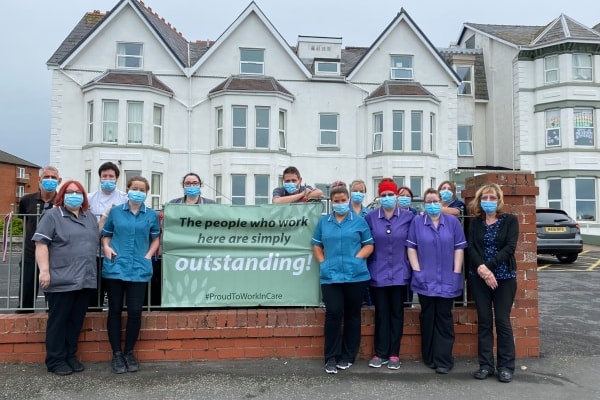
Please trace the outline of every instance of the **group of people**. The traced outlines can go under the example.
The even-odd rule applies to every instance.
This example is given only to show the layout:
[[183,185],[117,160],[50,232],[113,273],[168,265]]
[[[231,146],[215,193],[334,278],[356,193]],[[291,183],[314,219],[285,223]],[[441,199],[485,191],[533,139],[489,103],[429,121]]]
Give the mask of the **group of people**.
[[[367,287],[375,309],[375,330],[374,353],[368,364],[372,368],[400,369],[400,346],[403,334],[405,301],[413,292],[419,295],[422,357],[425,365],[444,375],[453,368],[454,325],[452,315],[453,300],[462,292],[464,252],[467,248],[470,280],[478,314],[478,355],[480,368],[473,374],[476,379],[485,379],[497,373],[500,382],[510,382],[515,368],[515,351],[510,314],[516,291],[516,262],[514,254],[519,230],[516,217],[503,211],[503,193],[496,184],[488,184],[479,189],[470,205],[471,223],[467,240],[460,219],[465,213],[465,204],[456,198],[456,188],[452,182],[443,182],[438,189],[428,188],[424,194],[424,212],[418,213],[411,205],[413,194],[409,187],[398,187],[391,178],[383,178],[378,186],[379,207],[373,210],[363,207],[367,184],[359,179],[348,185],[338,180],[329,187],[332,212],[319,219],[311,241],[315,259],[319,262],[322,297],[326,308],[324,332],[325,372],[332,373],[349,368],[355,362],[361,339],[361,309]],[[88,195],[80,182],[70,179],[58,189],[61,179],[55,167],[44,167],[40,173],[40,192],[23,197],[18,214],[27,214],[26,231],[34,247],[26,241],[22,277],[21,307],[33,307],[36,261],[39,268],[39,286],[43,289],[48,306],[46,341],[46,364],[48,371],[62,376],[83,371],[85,367],[76,357],[78,339],[88,306],[99,302],[106,290],[108,306],[107,331],[113,354],[111,368],[114,373],[135,372],[140,368],[133,350],[140,332],[143,303],[153,271],[151,259],[158,249],[161,228],[158,213],[144,204],[151,185],[145,177],[135,175],[126,181],[126,193],[118,190],[119,167],[108,161],[99,167],[100,190]],[[304,184],[297,168],[288,166],[283,173],[283,186],[273,190],[273,204],[302,202],[323,198],[323,191]],[[209,204],[215,202],[201,196],[202,181],[196,173],[188,173],[182,179],[183,197],[173,199],[170,203],[191,204]],[[121,316],[125,303],[127,307],[125,339],[122,344]],[[497,361],[493,353],[494,321],[497,335]],[[31,216],[41,212],[39,221]]]
[[[111,368],[114,373],[135,372],[140,368],[133,349],[140,333],[142,311],[148,283],[153,275],[152,258],[158,250],[161,229],[157,212],[144,204],[150,189],[149,180],[139,175],[128,179],[125,193],[116,188],[120,170],[113,162],[106,162],[99,167],[100,189],[88,195],[83,185],[75,180],[66,181],[58,188],[61,182],[57,168],[50,166],[41,169],[39,179],[39,192],[23,196],[18,213],[25,219],[26,239],[21,275],[20,312],[32,312],[36,296],[36,262],[38,266],[38,282],[44,293],[48,308],[48,318],[46,334],[46,362],[47,370],[61,376],[83,371],[85,367],[76,357],[78,339],[88,307],[101,306],[106,292],[108,306],[107,331],[113,354]],[[196,173],[190,173],[184,176],[182,183],[184,196],[170,201],[174,203],[207,204],[215,202],[201,196],[202,181]],[[125,304],[127,312],[124,344],[122,340],[122,314]]]
[[[469,207],[472,220],[466,238],[460,218],[465,215],[465,204],[456,198],[456,188],[452,182],[445,181],[436,189],[427,189],[424,194],[424,211],[420,213],[411,208],[412,193],[409,188],[400,187],[390,178],[383,178],[378,186],[379,207],[369,211],[361,205],[367,188],[363,181],[355,180],[349,186],[338,181],[329,186],[332,212],[320,218],[312,238],[313,253],[320,266],[320,280],[323,301],[325,305],[324,348],[325,373],[332,374],[347,369],[355,362],[361,339],[361,309],[364,291],[367,286],[375,309],[374,355],[369,362],[370,367],[379,368],[385,365],[394,371],[400,368],[400,347],[403,334],[405,300],[410,290],[418,295],[420,307],[421,351],[423,363],[439,374],[448,374],[455,364],[452,354],[455,337],[452,310],[454,300],[462,293],[464,278],[463,264],[470,266],[468,272],[478,315],[478,353],[479,369],[472,374],[474,378],[482,380],[494,375],[497,370],[499,382],[511,382],[515,367],[515,349],[510,314],[516,291],[516,269],[515,250],[519,232],[516,216],[504,212],[503,192],[497,184],[488,184],[478,189]],[[494,320],[496,325],[497,357],[494,361]]]

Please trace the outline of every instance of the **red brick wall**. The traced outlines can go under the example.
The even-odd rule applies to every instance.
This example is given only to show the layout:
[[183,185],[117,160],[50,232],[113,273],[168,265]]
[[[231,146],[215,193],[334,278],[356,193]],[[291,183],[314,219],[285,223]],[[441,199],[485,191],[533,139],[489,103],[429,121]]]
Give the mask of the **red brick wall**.
[[[323,354],[323,338],[324,310],[320,308],[283,308],[279,309],[240,309],[224,310],[162,311],[144,312],[140,337],[136,347],[139,358],[145,361],[175,361],[280,358],[321,358]],[[498,182],[503,189],[508,210],[518,216],[520,224],[520,237],[517,249],[518,275],[518,289],[511,317],[515,335],[517,358],[536,357],[540,354],[538,308],[536,239],[535,230],[535,196],[538,192],[533,175],[526,173],[503,173],[483,175],[468,179],[466,188],[462,193],[467,202],[473,197],[476,188],[487,182]],[[43,362],[46,319],[46,313],[0,315],[0,362]],[[79,354],[83,361],[108,361],[112,357],[106,331],[106,313],[88,313],[80,339]],[[454,308],[456,340],[453,353],[459,357],[474,357],[477,353],[477,318],[473,306]],[[419,308],[406,308],[405,313],[405,326],[401,349],[401,359],[420,359]],[[367,360],[372,354],[374,327],[373,308],[364,308],[362,318],[362,339],[359,357]]]

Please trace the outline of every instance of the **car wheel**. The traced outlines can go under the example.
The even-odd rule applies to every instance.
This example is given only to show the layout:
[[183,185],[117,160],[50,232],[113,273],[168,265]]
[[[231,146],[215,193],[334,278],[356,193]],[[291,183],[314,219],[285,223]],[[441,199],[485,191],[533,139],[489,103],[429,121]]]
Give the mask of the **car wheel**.
[[564,254],[558,255],[556,256],[560,263],[570,264],[577,260],[578,256],[578,254],[576,253],[567,253],[569,254]]

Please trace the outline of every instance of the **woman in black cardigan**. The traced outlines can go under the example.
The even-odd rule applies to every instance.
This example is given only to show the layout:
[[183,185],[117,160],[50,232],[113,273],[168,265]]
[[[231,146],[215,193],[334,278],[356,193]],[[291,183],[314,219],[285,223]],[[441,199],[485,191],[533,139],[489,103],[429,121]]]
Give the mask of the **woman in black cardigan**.
[[478,315],[478,359],[480,367],[473,375],[475,379],[482,380],[494,375],[495,367],[493,349],[493,328],[495,316],[497,343],[497,361],[498,381],[507,383],[511,381],[515,366],[515,347],[510,315],[517,287],[515,251],[519,233],[518,219],[513,215],[503,212],[503,192],[497,184],[488,184],[478,189],[470,206],[471,215],[475,217],[469,225],[468,242],[468,253],[470,261],[471,288]]

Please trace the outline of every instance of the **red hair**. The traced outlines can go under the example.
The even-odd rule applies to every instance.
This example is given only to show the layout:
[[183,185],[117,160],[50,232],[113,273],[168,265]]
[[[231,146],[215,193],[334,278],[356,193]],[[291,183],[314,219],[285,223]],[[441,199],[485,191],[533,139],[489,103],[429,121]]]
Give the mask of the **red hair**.
[[77,186],[78,190],[83,193],[83,202],[81,206],[82,210],[86,211],[89,209],[89,205],[88,196],[86,191],[84,187],[79,181],[74,180],[70,180],[63,183],[56,195],[54,203],[55,206],[64,206],[64,198],[67,187],[73,184]]

